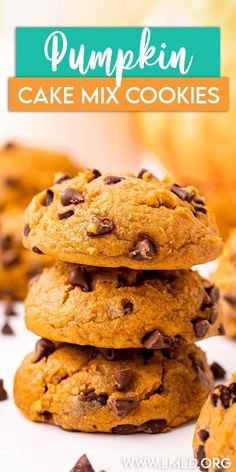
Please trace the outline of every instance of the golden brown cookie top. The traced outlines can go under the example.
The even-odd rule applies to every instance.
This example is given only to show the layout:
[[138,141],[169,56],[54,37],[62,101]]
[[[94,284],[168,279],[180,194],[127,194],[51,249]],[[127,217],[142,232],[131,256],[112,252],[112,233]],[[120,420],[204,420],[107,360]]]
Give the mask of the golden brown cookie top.
[[23,208],[27,205],[34,194],[51,184],[55,174],[58,172],[69,173],[73,176],[79,170],[74,163],[65,155],[58,152],[48,151],[40,149],[36,149],[9,142],[0,150],[0,209],[8,207],[12,205],[18,205]]
[[102,176],[96,171],[81,172],[73,179],[60,181],[48,189],[35,196],[24,215],[25,234],[24,243],[28,249],[38,250],[64,261],[97,266],[117,267],[121,266],[137,269],[173,269],[188,268],[195,264],[203,263],[218,257],[221,249],[221,239],[218,235],[217,228],[209,215],[203,199],[199,197],[197,190],[192,187],[182,188],[166,179],[161,181],[147,171],[142,171],[138,177],[131,175],[114,176],[108,175]]
[[31,285],[25,304],[26,324],[29,329],[40,336],[47,337],[52,340],[83,345],[89,344],[97,347],[132,348],[144,347],[155,349],[169,348],[190,344],[207,337],[220,334],[221,330],[220,319],[219,292],[217,287],[202,279],[198,273],[190,270],[174,271],[138,271],[124,268],[114,269],[79,266],[67,263],[57,262],[53,267],[44,270],[40,277]]
[[[193,443],[194,453],[198,463],[204,465],[204,459],[209,463],[208,471],[219,470],[236,470],[236,374],[233,374],[231,380],[226,384],[221,384],[216,386],[211,393],[202,410],[195,429],[195,433]],[[214,468],[213,461],[214,458],[219,461],[218,465],[218,469]],[[226,462],[231,463],[231,467],[226,467]]]

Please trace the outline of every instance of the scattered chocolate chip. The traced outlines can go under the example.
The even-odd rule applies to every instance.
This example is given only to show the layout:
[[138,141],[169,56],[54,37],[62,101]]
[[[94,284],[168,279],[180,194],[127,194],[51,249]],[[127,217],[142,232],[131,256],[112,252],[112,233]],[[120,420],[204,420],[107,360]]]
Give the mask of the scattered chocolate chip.
[[58,212],[57,215],[60,220],[67,219],[74,215],[74,211],[72,210],[67,210],[69,211],[62,212]]
[[167,421],[164,419],[156,419],[152,420],[149,420],[142,424],[142,427],[145,433],[159,433],[164,431],[167,425]]
[[118,391],[122,391],[126,389],[130,384],[133,377],[133,373],[132,369],[128,368],[125,368],[114,372],[113,375],[116,381],[116,388]]
[[47,411],[44,411],[39,414],[44,417],[46,421],[50,421],[51,420],[53,416],[51,412]]
[[216,305],[213,305],[211,309],[210,308],[209,322],[212,324],[214,324],[217,318],[218,314],[218,309]]
[[0,401],[3,401],[7,399],[8,397],[8,395],[4,387],[4,384],[3,379],[0,379]]
[[205,206],[205,200],[204,202],[203,198],[195,196],[194,197],[193,199],[194,203]]
[[204,370],[204,365],[201,359],[197,357],[196,357],[195,353],[190,353],[189,355],[189,359],[190,359],[192,363],[194,368],[197,372],[199,378],[203,381],[207,380],[206,379],[206,376]]
[[210,367],[213,374],[214,379],[217,380],[225,378],[226,371],[216,362],[213,362]]
[[115,360],[117,356],[117,353],[115,349],[111,348],[100,348],[99,351],[106,360]]
[[127,299],[122,299],[121,302],[122,307],[123,311],[124,314],[126,315],[130,314],[133,310],[133,303]]
[[31,230],[30,226],[28,225],[30,224],[26,224],[24,227],[23,232],[24,236],[27,237]]
[[36,246],[33,246],[32,249],[32,251],[36,253],[37,254],[43,255],[44,254],[43,251]]
[[93,176],[93,180],[94,180],[101,176],[102,175],[100,171],[96,169],[93,169],[92,171],[94,178]]
[[209,322],[206,320],[199,318],[195,320],[193,320],[194,331],[197,338],[201,338],[205,337],[206,334],[209,328]]
[[0,238],[0,248],[2,252],[6,251],[10,249],[12,244],[12,236],[10,235],[5,235]]
[[65,181],[68,180],[70,180],[72,178],[69,174],[65,174],[60,177],[59,178],[55,183],[56,184],[60,184]]
[[135,398],[131,397],[126,397],[128,398],[122,398],[112,399],[108,404],[110,408],[115,414],[118,417],[123,417],[127,415],[132,410],[137,407],[138,403],[138,402]]
[[163,335],[160,331],[156,330],[146,334],[142,340],[142,343],[146,349],[158,349],[169,348],[170,346],[170,338],[166,336]]
[[7,316],[15,316],[17,315],[17,311],[16,313],[13,302],[11,300],[7,300],[6,302],[5,300],[4,314]]
[[7,250],[7,251],[3,253],[2,258],[2,264],[4,268],[8,268],[13,266],[19,263],[20,260],[20,256],[19,255],[14,252],[16,251],[11,250]]
[[103,406],[107,404],[108,396],[107,394],[96,394],[95,390],[93,390],[87,393],[83,393],[83,392],[79,394],[79,398],[81,401],[85,401],[90,402],[95,401],[99,402]]
[[144,174],[147,172],[148,172],[148,170],[144,168],[142,169],[141,169],[137,175],[137,178],[142,179]]
[[210,400],[213,406],[216,407],[218,405],[220,397],[216,393],[212,392],[210,395]]
[[225,335],[225,330],[223,325],[221,324],[219,328],[219,334],[221,335]]
[[33,362],[34,363],[36,363],[40,361],[43,357],[47,357],[55,351],[56,347],[54,343],[49,340],[45,338],[41,338],[36,342],[35,349],[35,356]]
[[93,216],[88,226],[87,233],[88,236],[98,236],[111,233],[114,230],[115,226],[113,220],[109,218],[102,218],[95,216]]
[[151,239],[146,238],[144,239],[139,241],[129,253],[129,257],[132,259],[141,260],[152,259],[156,256],[158,251],[157,246],[155,246]]
[[232,394],[236,397],[236,382],[233,382],[229,385],[229,389]]
[[229,294],[226,293],[223,297],[223,298],[228,304],[232,306],[236,306],[236,296]]
[[122,425],[119,425],[115,427],[112,428],[112,433],[115,434],[126,435],[130,434],[134,434],[137,430],[137,426],[130,424],[126,424]]
[[104,183],[108,185],[113,185],[118,183],[126,179],[123,177],[112,176],[108,176],[104,179]]
[[19,181],[16,177],[10,176],[6,176],[3,181],[5,185],[6,186],[12,188],[16,188],[18,186],[19,182]]
[[43,201],[42,200],[42,205],[45,206],[49,206],[52,202],[54,197],[54,193],[51,189],[47,189],[46,191],[46,195]]
[[200,445],[196,451],[195,453],[197,461],[197,465],[202,472],[207,472],[208,470],[208,468],[204,466],[203,461],[206,457],[205,449],[203,445]]
[[205,289],[207,293],[210,297],[212,304],[217,304],[220,298],[220,291],[218,287],[214,285],[209,286],[211,287],[206,287]]
[[82,455],[71,470],[70,472],[95,472],[89,460],[88,461],[88,457],[84,454],[85,455]]
[[77,268],[70,272],[68,278],[68,283],[75,287],[76,286],[80,287],[84,292],[91,292],[92,288],[91,287],[91,279],[89,274],[85,268],[83,268],[77,267]]
[[83,195],[75,189],[73,188],[66,188],[61,194],[61,195],[60,199],[63,206],[67,206],[71,204],[77,205],[78,204],[83,203],[85,199]]
[[202,206],[194,205],[194,213],[196,217],[197,213],[200,213],[207,214],[207,212],[206,208]]
[[222,404],[225,409],[229,408],[230,404],[231,397],[231,393],[229,387],[225,386],[221,386],[217,388],[220,388],[220,399]]
[[231,406],[230,405],[236,402],[236,383],[232,383],[229,387],[225,385],[220,385],[216,386],[210,396],[210,400],[213,406],[215,407],[221,405],[226,409],[227,409]]
[[206,441],[209,437],[209,432],[206,430],[202,429],[198,431],[198,435],[201,441],[206,442]]
[[7,322],[6,321],[2,327],[1,332],[1,333],[5,335],[13,335],[14,333],[14,332],[9,323]]
[[17,144],[16,143],[12,141],[9,141],[5,143],[3,147],[4,150],[10,150],[15,149],[17,148]]
[[179,185],[175,183],[171,185],[171,191],[182,200],[184,201],[191,202],[195,196],[193,192],[189,192],[186,188],[182,187]]

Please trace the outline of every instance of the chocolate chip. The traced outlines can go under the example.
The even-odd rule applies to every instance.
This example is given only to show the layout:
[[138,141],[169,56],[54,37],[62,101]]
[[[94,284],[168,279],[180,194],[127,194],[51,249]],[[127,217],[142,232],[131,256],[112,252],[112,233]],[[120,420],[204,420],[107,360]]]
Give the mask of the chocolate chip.
[[20,259],[20,256],[13,251],[13,250],[9,250],[5,252],[4,253],[2,256],[2,264],[4,268],[8,268],[13,266],[19,263]]
[[210,367],[213,374],[214,379],[217,380],[225,378],[226,371],[216,362],[213,362]]
[[231,397],[231,393],[229,387],[225,386],[218,386],[219,389],[220,387],[220,398],[222,405],[225,409],[229,408],[230,404]]
[[111,176],[107,176],[104,180],[104,183],[108,185],[113,185],[118,183],[122,181],[123,180],[125,180],[124,177]]
[[61,176],[61,178],[60,176],[56,182],[55,180],[55,184],[60,184],[65,181],[68,180],[70,180],[72,178],[69,174],[65,174]]
[[205,200],[204,202],[203,198],[195,196],[194,197],[193,199],[194,203],[205,206]]
[[195,320],[193,320],[194,331],[197,338],[203,338],[206,334],[209,328],[209,322],[206,320],[199,318]]
[[79,394],[79,398],[81,401],[85,401],[89,402],[96,401],[100,403],[104,406],[105,405],[107,404],[108,396],[107,394],[96,394],[95,390],[93,390],[87,393],[83,393],[83,392]]
[[12,236],[10,235],[5,235],[0,238],[0,248],[2,252],[6,251],[10,249],[13,241],[12,240]]
[[9,300],[7,300],[6,302],[5,300],[4,314],[7,316],[16,316],[17,314],[17,312],[15,311],[13,302]]
[[209,432],[206,430],[202,429],[198,431],[198,435],[201,441],[206,442],[206,441],[209,437]]
[[166,429],[167,423],[168,422],[164,419],[155,419],[153,420],[149,420],[142,424],[142,427],[145,433],[158,433],[162,432]]
[[163,335],[160,331],[156,330],[146,334],[142,340],[142,343],[146,349],[158,349],[169,348],[171,343],[170,342],[170,338],[166,336]]
[[47,357],[55,351],[56,347],[54,343],[49,340],[45,338],[42,338],[38,340],[35,346],[35,356],[33,362],[34,363],[36,363],[40,361],[43,357]]
[[232,382],[231,384],[230,382],[229,388],[230,392],[235,396],[236,396],[236,382]]
[[93,180],[94,180],[101,176],[102,175],[100,171],[96,169],[93,169],[92,171],[94,178],[93,176]]
[[221,324],[219,328],[219,334],[221,335],[225,335],[225,330],[223,325]]
[[82,455],[71,470],[70,472],[95,472],[90,462],[85,454],[83,455]]
[[202,472],[204,471],[207,472],[208,470],[208,468],[204,466],[203,461],[206,457],[205,449],[203,445],[200,445],[196,451],[195,454],[197,461],[197,465]]
[[117,355],[117,353],[115,349],[111,348],[100,348],[99,351],[106,360],[110,360],[111,361],[116,359]]
[[132,369],[128,368],[125,368],[114,372],[113,375],[116,381],[116,388],[118,391],[122,391],[126,389],[130,384],[133,377],[133,373]]
[[210,396],[210,400],[213,406],[215,407],[220,405],[221,404],[227,410],[230,406],[232,402],[233,404],[236,400],[236,396],[232,388],[229,387],[224,385],[219,385],[214,388],[214,389]]
[[1,332],[1,333],[5,335],[13,335],[14,333],[14,332],[9,323],[7,322],[6,321],[2,327]]
[[212,324],[214,324],[217,318],[218,314],[218,309],[216,305],[212,305],[214,306],[210,309],[209,322]]
[[130,314],[133,310],[133,303],[127,299],[122,299],[121,302],[122,307],[123,311],[124,314],[126,315]]
[[0,379],[0,401],[3,401],[7,399],[8,397],[8,395],[4,387],[4,384],[3,379]]
[[80,287],[84,292],[91,292],[91,279],[89,273],[85,270],[87,269],[83,268],[77,267],[77,268],[70,272],[68,276],[68,283],[75,287],[76,286]]
[[42,205],[45,206],[49,206],[52,202],[54,197],[54,193],[51,189],[47,189],[45,198],[44,199],[42,202]]
[[30,224],[26,224],[24,227],[23,232],[24,236],[27,237],[31,230],[30,226],[28,225]]
[[228,304],[232,306],[236,306],[236,296],[229,294],[226,293],[223,297],[223,298]]
[[138,403],[138,402],[135,398],[131,397],[126,397],[128,398],[122,398],[112,399],[108,404],[110,408],[115,414],[118,417],[123,417],[127,415],[130,412],[137,407]]
[[207,293],[210,297],[212,304],[217,304],[220,298],[220,291],[218,287],[214,285],[210,285],[212,286],[205,288],[205,289]]
[[137,175],[137,178],[142,179],[144,174],[147,172],[148,172],[148,170],[144,168],[142,169],[141,169]]
[[170,190],[183,201],[191,202],[195,196],[193,192],[189,192],[186,188],[182,187],[179,185],[175,183],[173,185],[172,183]]
[[138,260],[142,260],[153,259],[156,255],[158,251],[157,248],[151,240],[151,239],[146,238],[144,239],[139,241],[129,253],[129,258]]
[[32,251],[36,253],[36,254],[43,255],[44,255],[43,251],[36,246],[33,246],[32,249]]
[[66,188],[61,194],[61,195],[60,199],[63,206],[67,206],[71,204],[77,205],[78,204],[83,203],[85,199],[83,195],[75,189],[73,188]]
[[41,417],[42,415],[46,421],[50,421],[53,417],[52,413],[48,411],[44,411],[40,413]]
[[115,427],[112,428],[112,433],[115,434],[126,435],[135,433],[137,430],[137,426],[130,424],[125,424],[123,425],[119,425]]
[[15,149],[17,148],[17,144],[16,143],[12,141],[9,141],[5,143],[3,147],[4,150],[10,150]]
[[4,181],[5,186],[12,188],[16,188],[18,186],[19,182],[19,180],[15,177],[11,176],[7,176],[5,177],[3,183]]
[[197,213],[200,213],[207,214],[207,211],[205,207],[201,206],[194,205],[194,213],[196,217]]
[[210,399],[211,403],[214,407],[218,407],[217,406],[219,402],[219,395],[215,394],[217,393],[212,392],[210,395]]
[[69,211],[62,212],[58,212],[57,215],[60,220],[67,219],[74,215],[74,211],[72,210],[67,210]]
[[102,218],[95,216],[93,216],[89,224],[87,231],[87,235],[90,236],[98,236],[110,233],[114,230],[115,226],[113,220],[109,218]]

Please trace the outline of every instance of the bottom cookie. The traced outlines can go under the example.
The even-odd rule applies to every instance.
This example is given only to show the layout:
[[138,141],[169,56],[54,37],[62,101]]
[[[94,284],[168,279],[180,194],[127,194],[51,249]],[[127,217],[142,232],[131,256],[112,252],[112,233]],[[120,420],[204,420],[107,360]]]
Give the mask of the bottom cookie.
[[99,432],[119,434],[129,434],[138,432],[155,433],[164,432],[197,416],[213,385],[213,379],[204,354],[199,348],[193,345],[172,351],[124,350],[100,349],[62,344],[56,346],[48,340],[40,339],[36,345],[35,352],[27,356],[18,370],[15,377],[14,395],[16,404],[25,416],[34,421],[58,425],[65,429],[89,432]]
[[209,472],[228,470],[233,472],[236,471],[236,374],[233,374],[231,381],[226,385],[219,385],[215,387],[202,410],[196,426],[193,443],[194,453],[198,463],[199,470],[205,470]]

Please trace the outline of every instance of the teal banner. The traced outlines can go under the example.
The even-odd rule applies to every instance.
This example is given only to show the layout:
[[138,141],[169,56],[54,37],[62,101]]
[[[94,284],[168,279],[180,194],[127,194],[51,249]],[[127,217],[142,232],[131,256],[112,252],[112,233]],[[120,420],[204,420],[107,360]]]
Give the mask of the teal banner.
[[89,27],[17,27],[16,32],[16,77],[25,77],[116,77],[119,82],[119,77],[220,77],[220,28],[216,27]]

